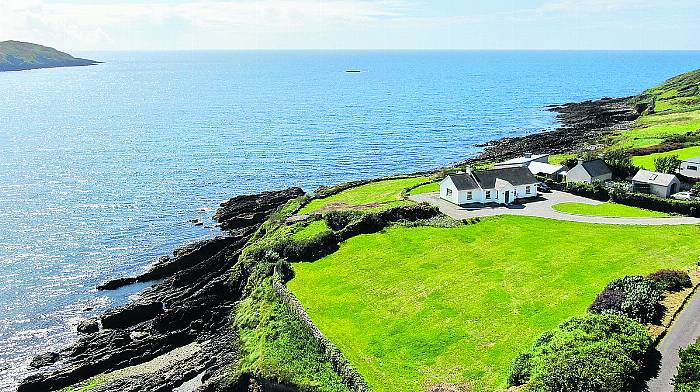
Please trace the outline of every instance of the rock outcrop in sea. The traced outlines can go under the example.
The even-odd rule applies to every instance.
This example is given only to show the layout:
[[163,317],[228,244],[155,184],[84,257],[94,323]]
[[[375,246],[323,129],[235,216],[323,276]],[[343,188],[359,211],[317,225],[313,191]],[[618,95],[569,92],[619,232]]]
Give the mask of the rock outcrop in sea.
[[[161,281],[142,293],[137,301],[107,312],[98,319],[87,320],[79,325],[80,337],[74,344],[57,353],[46,353],[35,358],[33,365],[42,371],[25,379],[18,388],[19,392],[58,390],[102,373],[111,372],[130,367],[131,371],[97,386],[91,391],[171,391],[185,383],[191,382],[199,385],[201,390],[216,390],[217,378],[226,377],[226,369],[236,358],[237,350],[236,337],[230,327],[230,316],[234,305],[240,298],[244,282],[231,277],[230,270],[244,246],[262,222],[287,201],[305,194],[300,188],[290,188],[285,190],[237,197],[223,203],[214,218],[225,230],[224,235],[196,243],[176,250],[171,257],[163,257],[146,272],[134,278],[122,278],[100,285],[101,289],[112,289],[135,282]],[[244,378],[241,383],[249,382]]]

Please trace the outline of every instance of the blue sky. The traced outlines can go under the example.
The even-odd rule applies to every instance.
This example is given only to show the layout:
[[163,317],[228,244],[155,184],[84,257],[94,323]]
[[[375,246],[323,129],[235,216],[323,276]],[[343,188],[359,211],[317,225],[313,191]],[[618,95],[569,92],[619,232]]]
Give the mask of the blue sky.
[[623,49],[700,50],[700,0],[539,0],[511,1],[323,0],[112,0],[0,0],[0,40],[15,39],[40,43],[68,50],[96,50],[279,49],[570,49]]

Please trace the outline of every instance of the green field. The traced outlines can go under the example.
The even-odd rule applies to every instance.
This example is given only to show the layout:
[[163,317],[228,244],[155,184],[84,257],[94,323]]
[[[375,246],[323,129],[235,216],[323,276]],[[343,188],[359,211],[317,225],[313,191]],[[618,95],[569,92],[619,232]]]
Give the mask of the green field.
[[337,252],[313,263],[295,264],[296,277],[288,283],[319,327],[357,367],[375,391],[424,391],[430,386],[442,382],[471,384],[477,392],[505,388],[509,364],[516,354],[530,346],[537,336],[570,316],[583,313],[601,289],[610,281],[628,274],[645,274],[661,268],[684,268],[694,264],[700,255],[697,243],[700,228],[693,226],[668,226],[664,227],[597,225],[524,217],[505,216],[486,219],[478,224],[447,229],[431,227],[394,227],[377,234],[354,237],[343,243]]
[[670,215],[660,212],[654,211],[608,202],[597,205],[594,205],[582,203],[562,203],[552,206],[553,209],[561,212],[581,215],[611,217],[666,217]]
[[423,194],[424,193],[439,192],[440,190],[440,183],[438,182],[434,182],[426,184],[417,187],[411,190],[408,194],[411,195]]
[[672,151],[661,153],[657,153],[644,156],[636,156],[632,158],[632,163],[636,166],[644,168],[650,170],[655,170],[654,159],[660,157],[667,156],[678,155],[679,159],[682,160],[695,157],[700,156],[700,146],[695,146]]
[[391,206],[405,202],[402,198],[402,192],[406,189],[428,181],[428,177],[417,177],[413,178],[394,179],[379,181],[348,189],[332,196],[313,200],[299,211],[299,214],[308,214],[314,212],[331,204],[351,208],[355,206],[366,206],[372,204],[376,204],[386,206]]

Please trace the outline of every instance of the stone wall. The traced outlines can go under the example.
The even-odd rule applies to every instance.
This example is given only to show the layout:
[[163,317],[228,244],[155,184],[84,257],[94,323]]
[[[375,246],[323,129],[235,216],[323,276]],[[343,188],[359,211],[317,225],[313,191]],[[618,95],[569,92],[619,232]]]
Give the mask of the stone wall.
[[283,302],[298,318],[301,322],[307,326],[323,351],[331,363],[333,368],[340,376],[344,384],[353,392],[371,392],[363,377],[350,363],[345,357],[337,346],[336,346],[327,338],[323,334],[313,322],[306,312],[301,303],[279,278],[275,275],[272,280],[274,290]]

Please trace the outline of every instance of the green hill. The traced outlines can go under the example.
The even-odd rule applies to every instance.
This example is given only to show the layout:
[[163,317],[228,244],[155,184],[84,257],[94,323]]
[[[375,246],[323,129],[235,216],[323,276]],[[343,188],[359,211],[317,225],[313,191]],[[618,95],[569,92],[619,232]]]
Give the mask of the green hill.
[[96,61],[74,57],[68,54],[49,47],[30,43],[15,41],[4,41],[0,43],[0,71],[14,71],[43,68],[94,65],[100,63]]
[[671,78],[662,84],[645,91],[631,100],[639,112],[653,113],[664,112],[672,113],[700,109],[700,69]]

